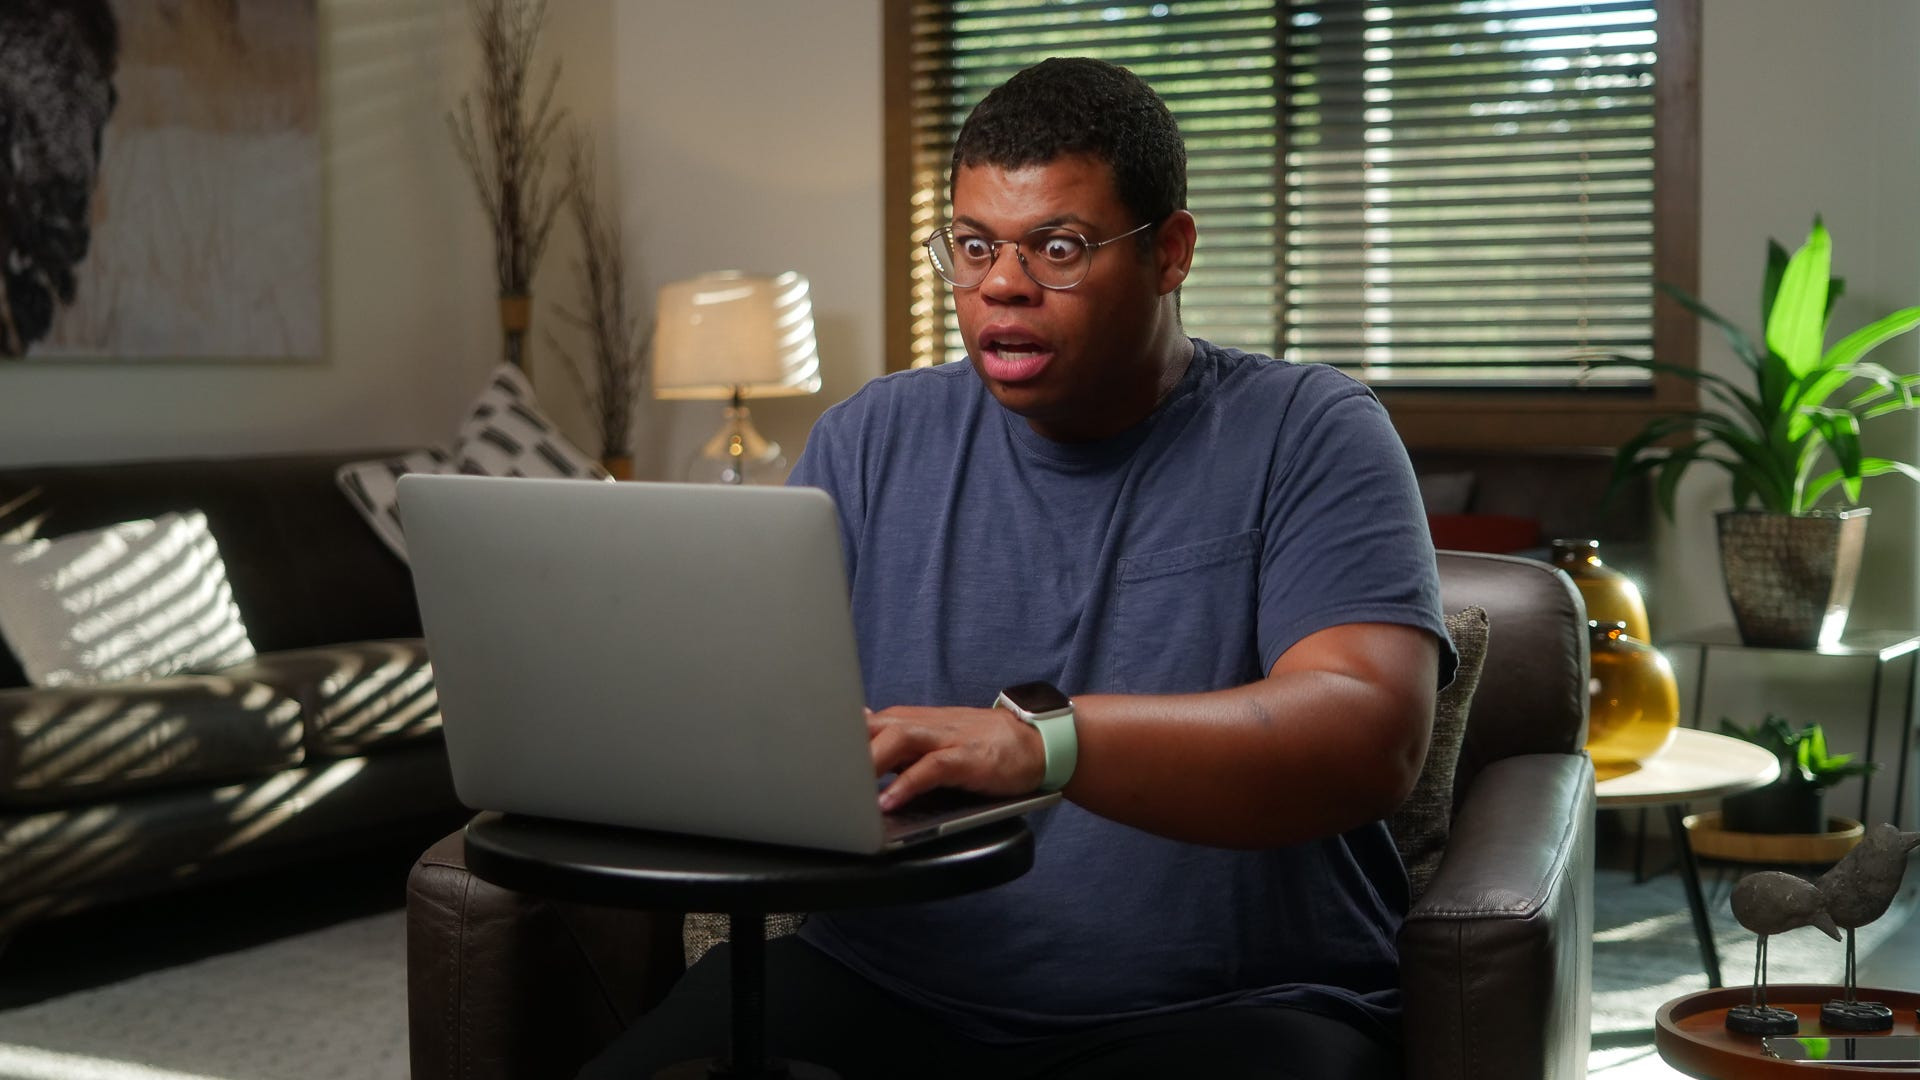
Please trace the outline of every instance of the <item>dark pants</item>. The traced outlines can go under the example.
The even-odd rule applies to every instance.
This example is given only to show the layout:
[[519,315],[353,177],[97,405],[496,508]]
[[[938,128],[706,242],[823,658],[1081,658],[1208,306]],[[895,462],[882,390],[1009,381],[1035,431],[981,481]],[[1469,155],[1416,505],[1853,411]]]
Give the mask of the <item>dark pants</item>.
[[[1010,1046],[982,1043],[945,1030],[933,1017],[887,993],[794,936],[768,943],[766,1004],[768,1048],[773,1055],[829,1066],[845,1080],[1161,1080],[1178,1076],[1220,1080],[1390,1080],[1401,1075],[1398,1051],[1341,1022],[1301,1010],[1275,1006],[1239,1006],[1198,1010],[1119,1023],[1099,1029]],[[728,946],[720,945],[689,970],[669,996],[580,1073],[582,1080],[644,1080],[666,1064],[723,1054],[729,1032]]]

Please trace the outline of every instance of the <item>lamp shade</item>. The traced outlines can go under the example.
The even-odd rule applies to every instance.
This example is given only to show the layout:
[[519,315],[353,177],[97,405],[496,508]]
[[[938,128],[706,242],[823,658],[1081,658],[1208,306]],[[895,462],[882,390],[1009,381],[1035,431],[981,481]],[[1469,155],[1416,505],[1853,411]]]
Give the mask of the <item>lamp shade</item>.
[[666,285],[659,292],[654,340],[654,395],[666,399],[729,399],[737,392],[742,397],[794,396],[814,393],[820,389],[819,363],[807,278],[792,271],[769,277],[728,271],[711,273]]

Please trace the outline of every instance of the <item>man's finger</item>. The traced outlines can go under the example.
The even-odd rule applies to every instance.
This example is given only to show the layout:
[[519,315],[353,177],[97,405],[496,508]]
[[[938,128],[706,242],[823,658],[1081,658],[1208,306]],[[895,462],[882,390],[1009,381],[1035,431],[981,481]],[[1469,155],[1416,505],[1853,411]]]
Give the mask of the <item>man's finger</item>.
[[916,746],[905,729],[895,726],[881,729],[870,739],[870,751],[877,776],[883,775],[913,761],[924,753],[924,748]]
[[925,792],[944,785],[942,778],[947,769],[947,754],[942,751],[922,756],[910,766],[900,772],[894,781],[880,794],[880,807],[882,811],[894,810]]

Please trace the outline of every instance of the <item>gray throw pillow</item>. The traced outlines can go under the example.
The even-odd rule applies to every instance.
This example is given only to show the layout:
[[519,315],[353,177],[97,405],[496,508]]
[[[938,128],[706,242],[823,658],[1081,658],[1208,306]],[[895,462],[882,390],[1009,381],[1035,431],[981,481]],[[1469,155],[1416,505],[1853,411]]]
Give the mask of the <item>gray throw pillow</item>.
[[1439,865],[1449,835],[1455,774],[1472,698],[1481,676],[1488,637],[1488,618],[1484,608],[1469,607],[1444,619],[1459,662],[1453,681],[1438,694],[1426,762],[1411,794],[1387,822],[1407,870],[1413,899],[1419,899]]

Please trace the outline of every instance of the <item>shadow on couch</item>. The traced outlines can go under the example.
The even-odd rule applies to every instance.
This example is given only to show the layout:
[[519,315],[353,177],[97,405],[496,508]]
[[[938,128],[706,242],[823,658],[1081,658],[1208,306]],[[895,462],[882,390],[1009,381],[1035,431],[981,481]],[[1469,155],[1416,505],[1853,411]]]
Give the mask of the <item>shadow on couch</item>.
[[55,538],[172,513],[204,512],[255,657],[210,671],[88,685],[32,686],[12,647],[0,653],[0,935],[34,919],[391,838],[400,829],[428,836],[465,816],[453,794],[439,735],[439,717],[408,570],[379,540],[334,483],[335,469],[374,452],[338,454],[0,468],[0,540]]

